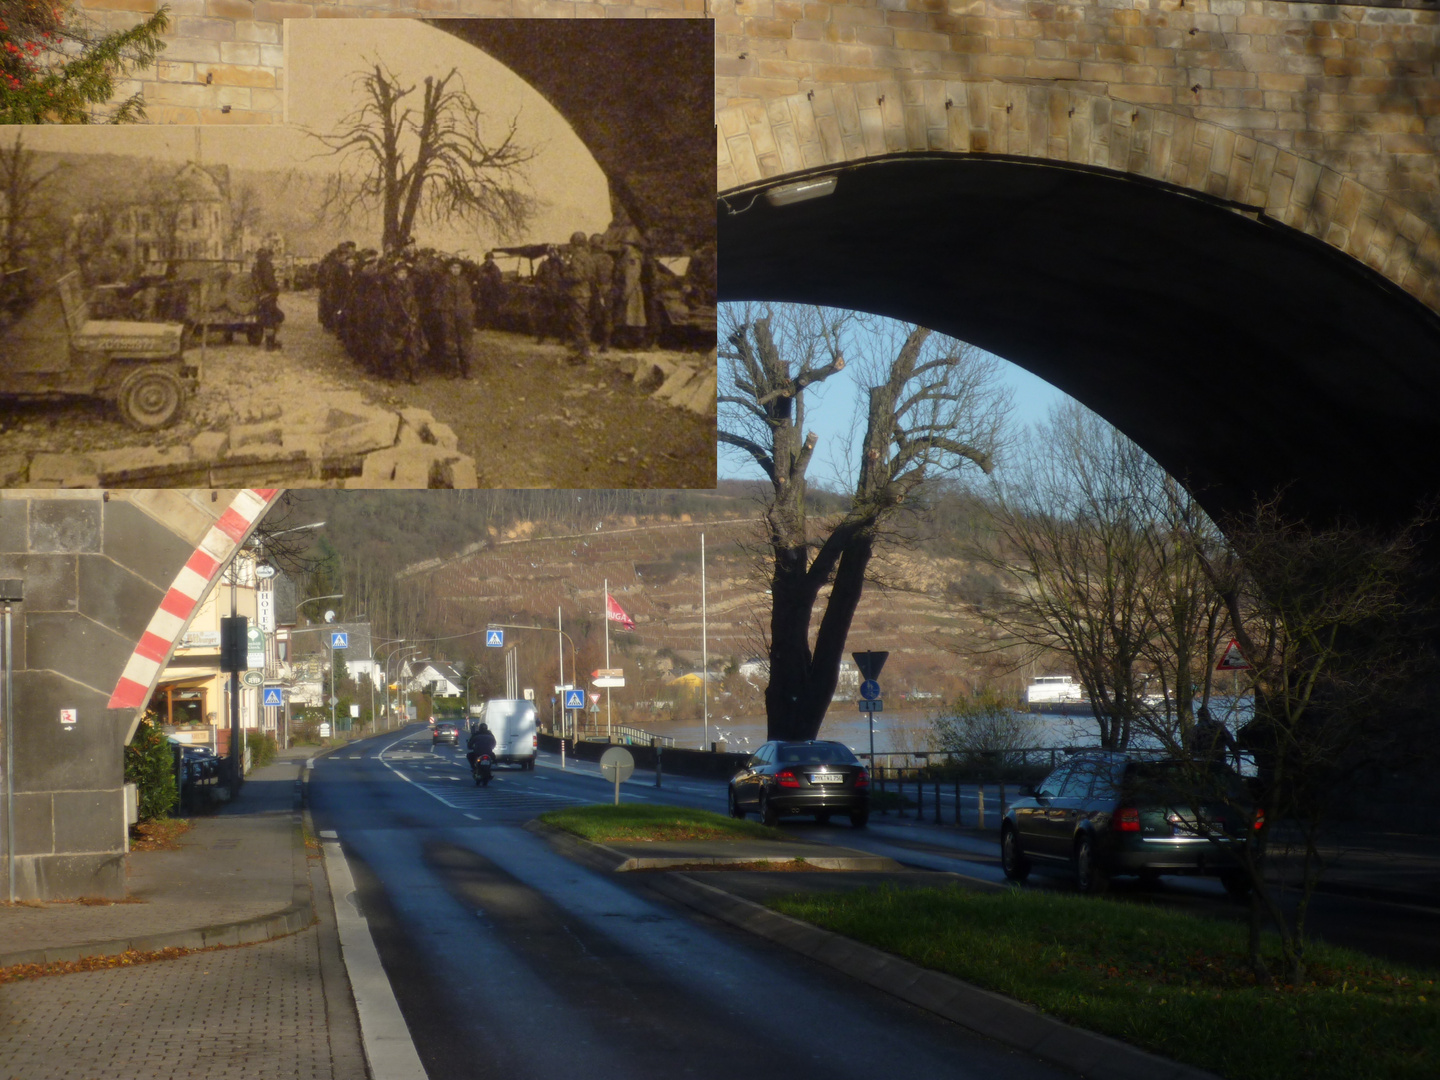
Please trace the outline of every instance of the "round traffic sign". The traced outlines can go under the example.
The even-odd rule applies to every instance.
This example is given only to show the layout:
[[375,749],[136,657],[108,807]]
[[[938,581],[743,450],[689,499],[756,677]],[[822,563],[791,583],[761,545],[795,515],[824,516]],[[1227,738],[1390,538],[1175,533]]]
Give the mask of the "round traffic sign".
[[602,773],[606,780],[615,783],[622,782],[630,777],[634,768],[634,759],[630,752],[624,748],[616,746],[606,750],[602,755],[599,762]]
[[251,669],[243,672],[240,680],[247,686],[256,687],[263,685],[265,677],[263,671],[255,669]]
[[861,683],[860,690],[860,696],[866,700],[875,700],[881,697],[881,690],[880,685],[877,680],[871,679],[867,679]]
[[267,580],[275,577],[278,572],[277,568],[273,564],[261,562],[255,566],[255,574],[258,579],[263,580]]

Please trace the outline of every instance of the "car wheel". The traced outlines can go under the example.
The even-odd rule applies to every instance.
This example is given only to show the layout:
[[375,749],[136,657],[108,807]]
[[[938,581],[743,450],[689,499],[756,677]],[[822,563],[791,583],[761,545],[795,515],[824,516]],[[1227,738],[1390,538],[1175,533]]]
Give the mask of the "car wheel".
[[1001,841],[1001,858],[1004,875],[1010,881],[1023,882],[1028,878],[1031,868],[1029,861],[1023,855],[1016,830],[1012,827],[1003,829]]
[[777,825],[778,821],[778,813],[771,804],[766,794],[763,791],[760,796],[759,805],[759,813],[761,822],[766,826],[772,827]]
[[176,374],[167,368],[152,365],[140,368],[127,376],[121,385],[117,398],[121,414],[129,425],[140,430],[152,430],[164,427],[174,421],[180,412],[185,400],[184,385]]
[[823,825],[828,824],[831,818],[831,812],[827,810],[818,812],[815,815],[815,819],[818,824]]
[[246,328],[246,339],[248,344],[252,346],[259,346],[263,341],[264,328],[258,325],[253,325]]
[[1238,900],[1243,900],[1248,897],[1252,889],[1252,882],[1249,874],[1242,870],[1233,870],[1221,873],[1220,880],[1227,894],[1232,898]]
[[1077,888],[1083,895],[1099,895],[1107,890],[1109,882],[1108,874],[1099,863],[1092,838],[1083,835],[1076,844],[1074,860],[1075,876]]
[[731,818],[740,820],[744,820],[747,815],[745,810],[740,806],[733,787],[728,790],[728,811]]

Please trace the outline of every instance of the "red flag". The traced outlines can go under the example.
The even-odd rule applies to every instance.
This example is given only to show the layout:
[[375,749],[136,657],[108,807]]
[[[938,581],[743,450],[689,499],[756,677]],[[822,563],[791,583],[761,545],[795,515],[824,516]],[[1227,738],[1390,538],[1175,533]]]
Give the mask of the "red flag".
[[606,597],[607,603],[607,619],[619,623],[622,629],[629,631],[636,628],[634,621],[625,613],[613,596],[607,593]]

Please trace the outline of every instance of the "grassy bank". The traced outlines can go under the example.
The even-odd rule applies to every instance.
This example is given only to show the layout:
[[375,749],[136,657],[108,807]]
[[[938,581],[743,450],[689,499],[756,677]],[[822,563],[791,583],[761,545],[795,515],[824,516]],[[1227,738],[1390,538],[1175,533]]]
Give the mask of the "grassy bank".
[[1243,965],[1245,927],[1162,909],[1020,890],[984,893],[952,889],[867,891],[835,895],[801,894],[772,901],[775,909],[1033,1005],[1054,1016],[1236,1080],[1431,1080],[1440,1074],[1440,975],[1390,964],[1353,951],[1314,944],[1309,952],[1310,981],[1304,986],[1258,986]]
[[552,811],[541,815],[540,820],[594,842],[745,839],[780,840],[786,837],[778,830],[708,812],[677,807],[624,804],[619,806],[596,805]]

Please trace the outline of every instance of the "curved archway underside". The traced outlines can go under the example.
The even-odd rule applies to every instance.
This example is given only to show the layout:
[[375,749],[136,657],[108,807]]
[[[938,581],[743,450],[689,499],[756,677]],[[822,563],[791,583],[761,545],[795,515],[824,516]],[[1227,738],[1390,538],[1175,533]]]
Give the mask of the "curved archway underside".
[[710,178],[714,165],[712,135],[704,130],[713,114],[713,28],[709,19],[510,20],[440,18],[425,21],[472,44],[509,68],[546,98],[573,127],[611,183],[612,200],[646,233],[694,247],[713,239]]
[[1212,514],[1225,514],[1284,487],[1294,510],[1324,516],[1348,514],[1386,521],[1409,515],[1417,498],[1435,489],[1434,455],[1440,436],[1440,319],[1418,301],[1351,257],[1299,231],[1178,188],[1092,167],[991,156],[934,153],[897,155],[840,167],[833,195],[787,206],[771,207],[762,190],[797,179],[794,174],[722,196],[719,208],[722,298],[789,300],[870,311],[913,321],[966,340],[1026,367],[1104,415],[1189,485]]

